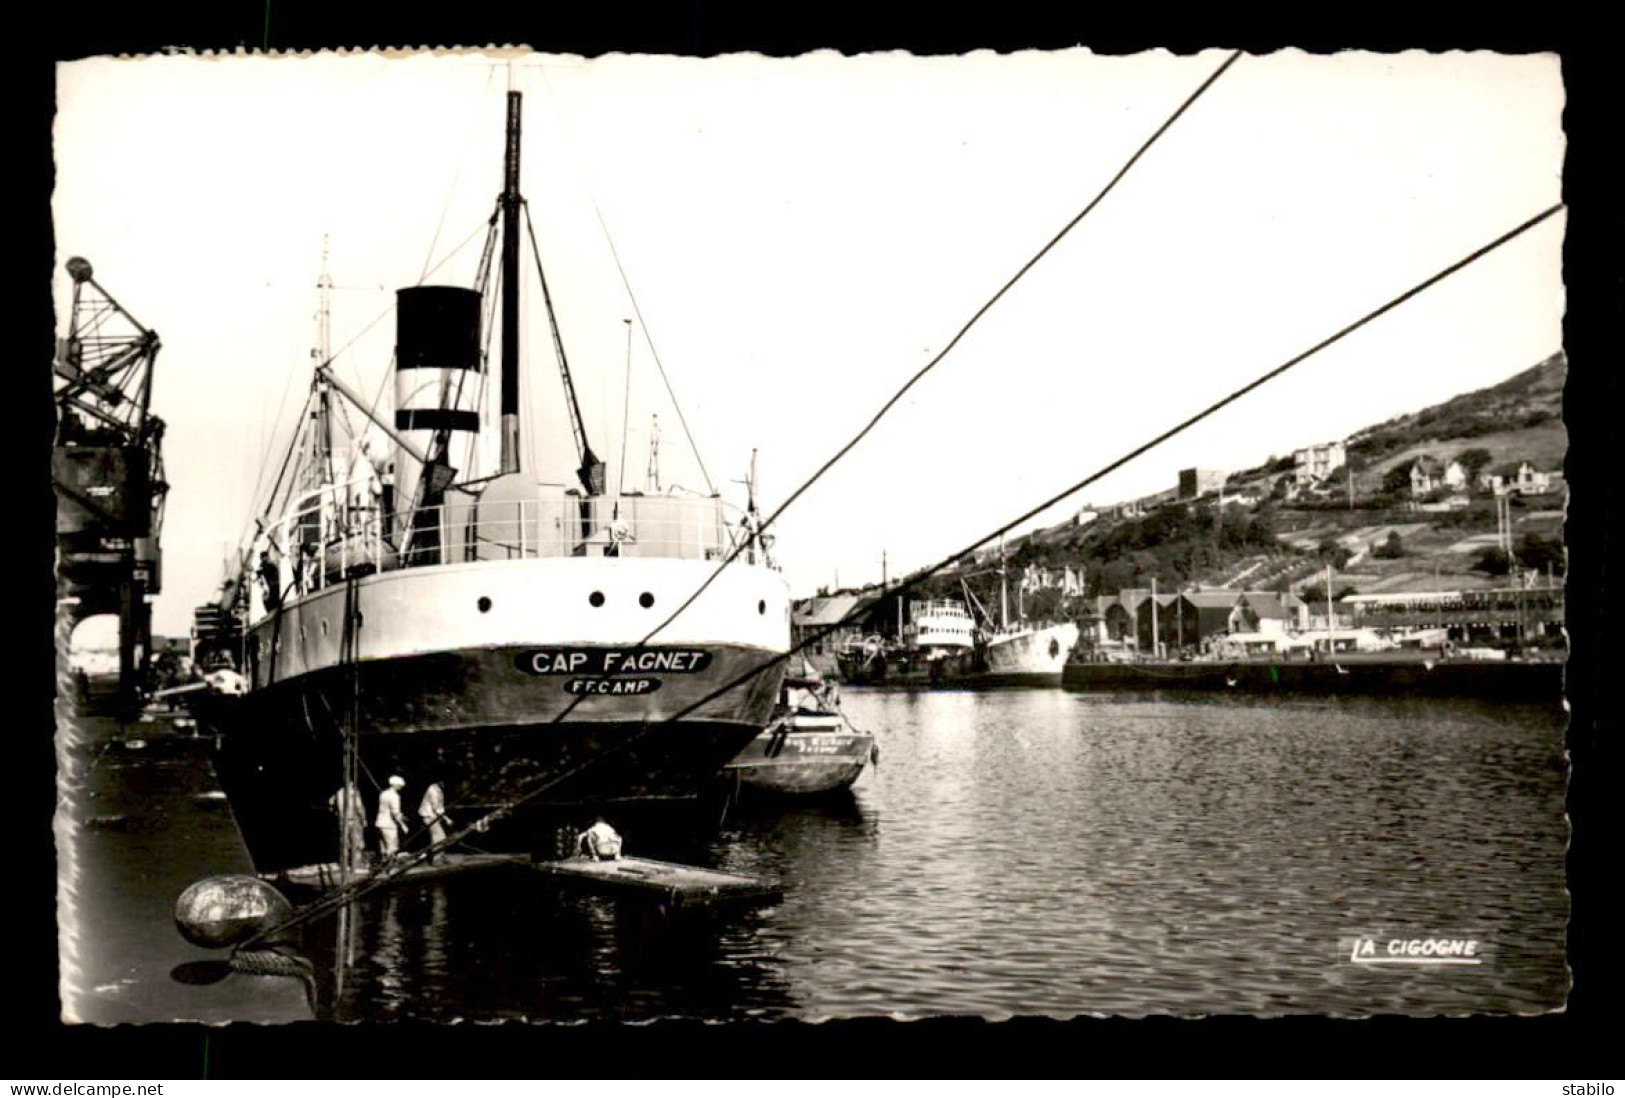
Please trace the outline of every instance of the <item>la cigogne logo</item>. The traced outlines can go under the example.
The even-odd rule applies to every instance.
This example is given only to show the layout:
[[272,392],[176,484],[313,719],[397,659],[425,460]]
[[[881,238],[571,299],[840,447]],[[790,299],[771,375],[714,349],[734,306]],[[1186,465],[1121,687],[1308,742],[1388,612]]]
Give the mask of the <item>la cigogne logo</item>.
[[1485,947],[1480,939],[1470,936],[1443,936],[1359,935],[1354,938],[1349,957],[1351,963],[1367,965],[1481,965],[1485,958]]

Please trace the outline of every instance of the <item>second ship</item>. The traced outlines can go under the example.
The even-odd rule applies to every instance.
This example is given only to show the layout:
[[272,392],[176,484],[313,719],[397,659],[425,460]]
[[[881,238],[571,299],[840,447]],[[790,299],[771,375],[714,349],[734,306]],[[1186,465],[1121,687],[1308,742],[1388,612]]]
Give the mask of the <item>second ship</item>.
[[1076,623],[1033,622],[1018,614],[1013,620],[1008,611],[1008,589],[1000,550],[1000,611],[997,623],[984,611],[980,621],[971,615],[970,604],[980,608],[966,586],[966,600],[936,599],[909,602],[909,620],[899,627],[900,642],[889,644],[877,636],[851,643],[835,654],[841,679],[848,684],[876,686],[932,687],[1059,686],[1066,663],[1080,636]]

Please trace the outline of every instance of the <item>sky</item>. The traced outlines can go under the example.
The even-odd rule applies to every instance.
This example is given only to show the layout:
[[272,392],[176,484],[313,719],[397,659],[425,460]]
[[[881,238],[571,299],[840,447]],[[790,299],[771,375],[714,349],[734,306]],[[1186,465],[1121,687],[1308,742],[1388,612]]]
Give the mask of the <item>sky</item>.
[[[395,289],[424,282],[469,285],[501,180],[504,91],[524,92],[523,180],[591,446],[629,488],[643,486],[652,417],[659,416],[662,484],[715,485],[737,502],[755,450],[761,506],[770,511],[838,449],[1088,202],[1227,55],[1101,57],[1078,50],[922,58],[902,54],[694,57],[458,54],[88,59],[59,66],[53,209],[59,325],[66,325],[67,257],[90,258],[99,281],[161,339],[152,409],[165,419],[169,498],[155,632],[182,636],[251,523],[309,386],[324,249],[333,282],[332,329],[338,377],[371,398],[389,378]],[[854,451],[784,513],[775,550],[795,593],[878,580],[884,551],[893,575],[936,562],[1559,201],[1564,148],[1560,65],[1554,56],[1475,53],[1316,56],[1294,52],[1242,57],[1166,132],[1102,203],[1029,270]],[[1172,486],[1181,467],[1238,469],[1509,377],[1562,348],[1561,214],[1027,525]],[[568,484],[576,461],[545,318],[532,280],[524,328],[527,449],[541,480]],[[700,451],[696,462],[654,361],[657,354]]]

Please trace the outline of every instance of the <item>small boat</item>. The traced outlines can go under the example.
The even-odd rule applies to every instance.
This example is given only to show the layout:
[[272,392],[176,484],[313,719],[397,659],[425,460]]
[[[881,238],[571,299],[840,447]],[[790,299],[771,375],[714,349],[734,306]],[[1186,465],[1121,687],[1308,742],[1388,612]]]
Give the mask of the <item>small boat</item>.
[[775,794],[823,794],[849,788],[876,756],[875,737],[852,728],[838,708],[833,683],[827,683],[809,666],[800,674],[786,677],[782,686],[780,704],[773,721],[724,769],[724,777],[731,776],[740,786]]

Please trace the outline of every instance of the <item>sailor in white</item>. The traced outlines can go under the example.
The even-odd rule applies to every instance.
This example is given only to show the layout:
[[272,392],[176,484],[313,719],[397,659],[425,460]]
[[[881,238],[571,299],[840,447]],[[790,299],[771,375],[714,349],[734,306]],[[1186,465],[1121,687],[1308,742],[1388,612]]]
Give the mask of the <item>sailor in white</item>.
[[398,855],[400,833],[408,828],[403,812],[400,792],[405,786],[405,780],[397,776],[391,776],[388,780],[388,786],[380,795],[378,812],[374,823],[380,833],[380,855],[385,862],[389,861]]
[[[438,844],[444,841],[447,836],[447,827],[452,823],[445,812],[444,792],[439,782],[433,782],[427,787],[418,807],[418,815],[428,830],[431,844]],[[432,854],[428,861],[433,862]]]

